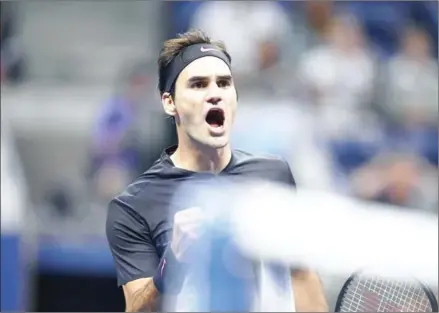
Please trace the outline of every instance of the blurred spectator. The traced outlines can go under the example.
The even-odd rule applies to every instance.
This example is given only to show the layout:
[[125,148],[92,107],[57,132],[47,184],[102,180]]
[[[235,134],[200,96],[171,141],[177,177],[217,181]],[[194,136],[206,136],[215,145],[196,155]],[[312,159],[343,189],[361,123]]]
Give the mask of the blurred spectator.
[[378,56],[385,59],[396,51],[397,47],[398,34],[410,16],[410,6],[412,1],[384,1],[380,2],[376,1],[347,1],[343,3],[344,5],[344,9],[355,15],[364,27],[366,33],[371,42],[371,48],[376,52]]
[[401,50],[396,56],[392,58],[386,67],[386,79],[387,83],[385,87],[386,96],[383,104],[385,111],[392,122],[399,124],[437,124],[438,112],[438,65],[431,52],[431,44],[427,33],[421,29],[414,27],[410,27],[405,30],[404,35],[401,40]]
[[430,40],[426,32],[416,27],[408,27],[405,31],[401,43],[401,50],[389,63],[385,69],[384,99],[381,103],[383,111],[389,122],[389,143],[395,148],[408,150],[409,147],[413,153],[419,153],[437,167],[438,161],[438,130],[437,126],[438,112],[438,64],[436,59],[432,56]]
[[296,85],[291,83],[294,78],[293,74],[297,68],[298,64],[302,55],[321,43],[332,19],[334,3],[331,1],[318,1],[311,0],[302,2],[278,2],[288,14],[289,22],[285,30],[283,35],[285,39],[275,41],[271,40],[262,41],[260,45],[257,73],[246,79],[245,83],[251,88],[252,92],[256,89],[264,91],[271,96],[282,96],[294,94]]
[[295,93],[296,84],[291,83],[294,78],[294,74],[301,56],[312,48],[320,44],[329,25],[332,19],[333,1],[317,1],[311,0],[303,2],[278,2],[279,6],[283,6],[288,13],[288,24],[284,24],[285,29],[282,35],[286,39],[278,40],[266,39],[261,41],[259,47],[259,56],[257,60],[258,66],[250,77],[246,77],[245,81],[240,83],[240,88],[246,88],[253,93],[257,90],[271,96],[290,96]]
[[333,1],[320,1],[311,0],[302,2],[305,7],[305,15],[308,22],[308,26],[320,37],[324,37],[328,29],[328,27],[331,23],[333,16],[333,12],[335,4]]
[[414,21],[416,25],[418,25],[425,29],[427,33],[431,36],[432,42],[432,48],[433,54],[437,59],[438,53],[438,1],[411,1],[406,3],[410,4],[409,5],[411,10],[410,13],[410,19]]
[[261,96],[265,95],[269,95],[272,97],[280,96],[286,94],[291,94],[290,87],[292,63],[288,64],[281,59],[281,47],[275,41],[269,40],[264,40],[259,43],[258,53],[256,63],[257,67],[253,71],[253,75],[245,77],[241,76],[235,76],[235,81],[239,88],[240,92],[248,92],[254,95],[257,94]]
[[413,155],[405,154],[383,154],[368,164],[357,170],[352,176],[352,183],[354,195],[366,200],[377,201],[402,207],[431,210],[437,210],[437,169],[433,168],[421,158]]
[[382,139],[382,130],[377,116],[372,110],[372,103],[374,96],[376,69],[375,59],[369,50],[361,26],[353,15],[340,14],[334,17],[327,30],[322,45],[312,49],[304,55],[298,69],[298,80],[304,101],[308,108],[313,114],[323,146],[327,148],[332,162],[335,184],[340,192],[346,192],[349,188],[348,174],[369,160],[378,152],[379,143]]
[[358,130],[359,125],[368,124],[372,118],[370,107],[374,90],[375,65],[374,60],[367,47],[361,27],[352,16],[341,15],[334,18],[327,35],[325,43],[305,54],[298,70],[299,80],[302,86],[306,102],[310,103],[314,109],[325,134],[331,138],[336,138],[341,135],[357,137],[367,135],[367,131],[363,128],[360,134]]
[[91,176],[96,192],[105,200],[113,196],[132,179],[144,171],[158,156],[164,144],[169,142],[163,111],[158,100],[154,102],[156,93],[151,82],[151,72],[149,67],[137,64],[117,86],[118,91],[104,104],[95,125],[93,137]]
[[0,81],[17,82],[21,81],[23,79],[24,69],[24,56],[22,48],[17,36],[17,12],[16,4],[12,2],[0,2],[0,77]]
[[224,41],[233,58],[234,70],[237,76],[243,75],[247,77],[257,74],[260,69],[272,64],[273,60],[277,59],[279,47],[284,43],[287,44],[288,36],[291,32],[290,28],[289,17],[282,7],[276,1],[206,1],[199,6],[193,17],[191,26],[204,31],[214,39],[219,39]]
[[372,57],[367,49],[366,43],[360,26],[353,16],[338,16],[333,21],[326,37],[326,41],[321,46],[314,49],[305,54],[299,72],[300,78],[307,88],[311,102],[319,106],[334,108],[338,106],[341,108],[351,108],[355,109],[359,108],[370,100],[373,85],[374,71],[374,65]]

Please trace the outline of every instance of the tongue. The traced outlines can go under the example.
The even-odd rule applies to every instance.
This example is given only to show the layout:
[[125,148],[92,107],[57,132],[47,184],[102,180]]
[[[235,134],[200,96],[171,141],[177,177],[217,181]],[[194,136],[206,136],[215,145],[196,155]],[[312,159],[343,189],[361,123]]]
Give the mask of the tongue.
[[208,124],[211,125],[209,126],[216,128],[221,126],[215,122],[212,122]]

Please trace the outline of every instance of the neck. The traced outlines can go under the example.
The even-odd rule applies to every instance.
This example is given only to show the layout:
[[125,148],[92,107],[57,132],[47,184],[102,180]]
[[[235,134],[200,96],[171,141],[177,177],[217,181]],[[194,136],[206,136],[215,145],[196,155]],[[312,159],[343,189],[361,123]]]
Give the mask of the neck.
[[178,147],[174,154],[172,154],[171,159],[176,167],[182,168],[186,170],[197,172],[213,172],[217,173],[223,170],[227,166],[230,161],[232,153],[229,145],[222,148],[216,149],[214,148],[197,146],[195,143],[191,144],[183,144],[179,141]]

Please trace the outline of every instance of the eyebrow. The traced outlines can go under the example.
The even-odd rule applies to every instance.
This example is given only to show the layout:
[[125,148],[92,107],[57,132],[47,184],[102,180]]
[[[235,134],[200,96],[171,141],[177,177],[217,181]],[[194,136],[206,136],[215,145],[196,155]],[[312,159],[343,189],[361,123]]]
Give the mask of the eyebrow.
[[[190,83],[202,81],[208,80],[210,78],[207,76],[194,76],[188,79],[188,83]],[[218,78],[216,79],[223,80],[232,80],[232,76],[230,75],[221,75],[216,77]]]

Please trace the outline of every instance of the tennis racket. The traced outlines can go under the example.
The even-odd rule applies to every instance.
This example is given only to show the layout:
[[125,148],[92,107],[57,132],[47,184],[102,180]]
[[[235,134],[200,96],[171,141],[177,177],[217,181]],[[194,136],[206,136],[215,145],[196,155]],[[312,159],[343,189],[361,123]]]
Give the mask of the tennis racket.
[[344,284],[340,292],[336,303],[335,312],[438,312],[438,305],[436,297],[430,288],[425,284],[419,281],[413,281],[407,282],[375,277],[358,272],[352,275]]

